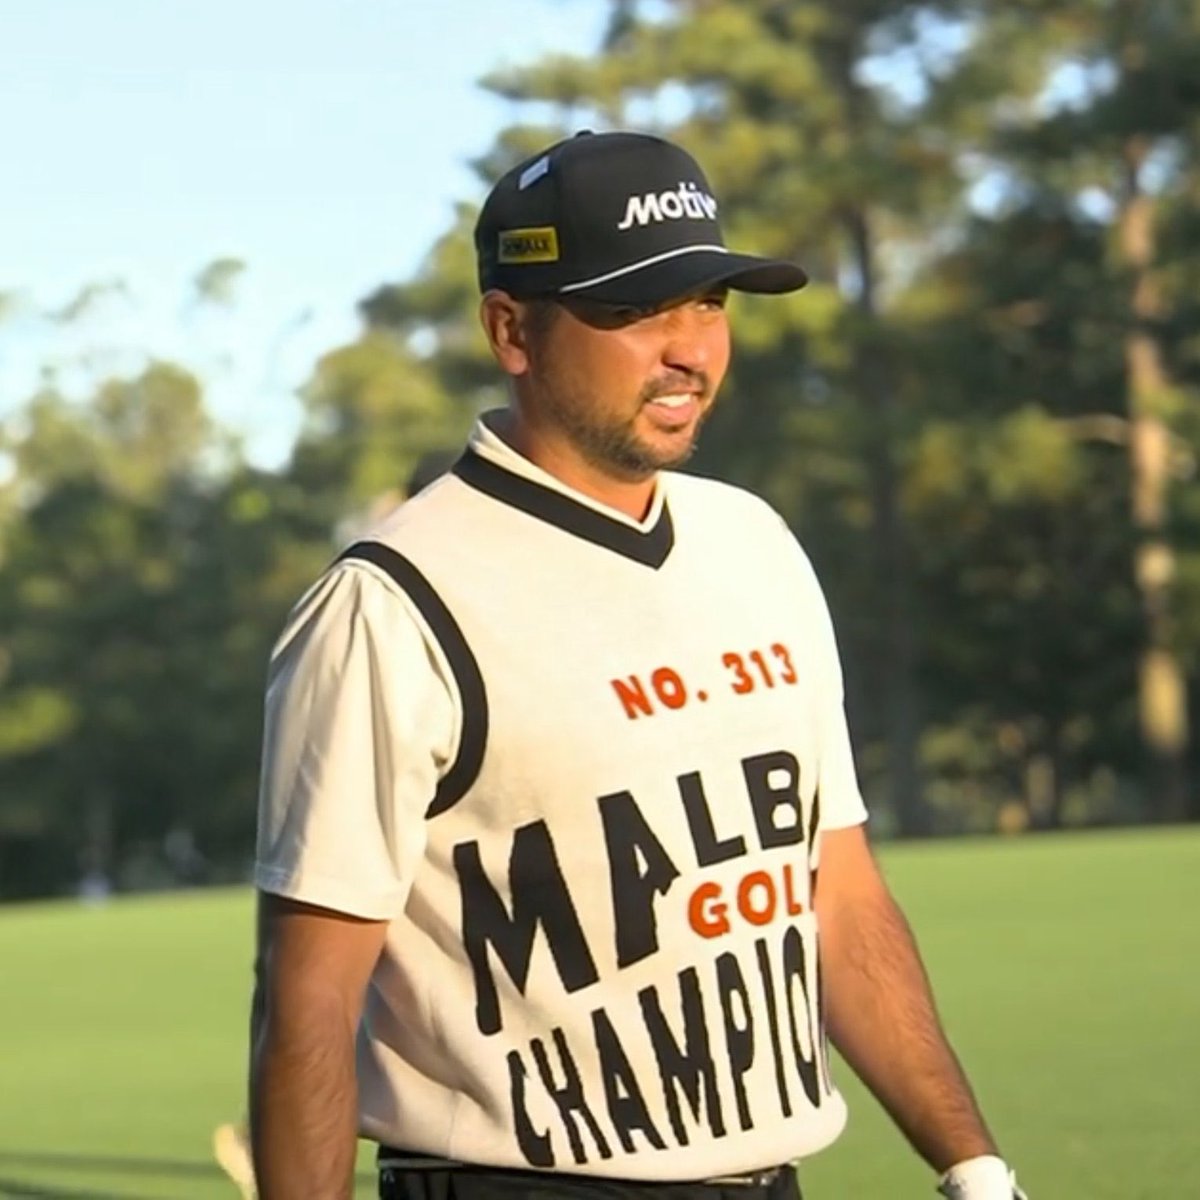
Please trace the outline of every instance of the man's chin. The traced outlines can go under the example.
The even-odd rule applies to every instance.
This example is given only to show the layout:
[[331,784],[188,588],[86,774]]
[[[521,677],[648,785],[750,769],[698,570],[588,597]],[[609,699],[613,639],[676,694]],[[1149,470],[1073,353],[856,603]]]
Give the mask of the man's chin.
[[645,455],[643,460],[647,468],[647,473],[678,468],[686,463],[694,454],[698,438],[698,430],[689,430],[689,436],[680,440],[674,445],[667,444],[665,439],[656,440],[654,444],[645,446]]
[[644,435],[629,439],[618,445],[610,445],[602,450],[596,446],[590,456],[595,465],[628,483],[643,483],[659,471],[674,469],[686,463],[694,454],[699,434],[698,424],[669,434],[663,433]]

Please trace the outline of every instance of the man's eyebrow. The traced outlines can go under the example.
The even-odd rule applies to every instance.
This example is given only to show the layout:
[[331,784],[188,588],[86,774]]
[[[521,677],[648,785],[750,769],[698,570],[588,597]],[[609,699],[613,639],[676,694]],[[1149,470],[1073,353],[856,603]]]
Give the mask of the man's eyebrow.
[[580,299],[575,299],[566,303],[566,307],[585,322],[606,323],[628,323],[652,314],[654,310],[630,305],[616,305]]

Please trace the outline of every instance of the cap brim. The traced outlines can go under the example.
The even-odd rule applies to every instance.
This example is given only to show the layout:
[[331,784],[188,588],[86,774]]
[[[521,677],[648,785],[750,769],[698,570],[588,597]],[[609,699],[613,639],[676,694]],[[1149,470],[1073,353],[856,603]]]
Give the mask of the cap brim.
[[559,292],[565,298],[576,297],[604,304],[649,308],[718,285],[745,292],[779,294],[803,288],[809,278],[798,265],[785,261],[704,248],[662,261],[645,264],[589,283],[570,285]]

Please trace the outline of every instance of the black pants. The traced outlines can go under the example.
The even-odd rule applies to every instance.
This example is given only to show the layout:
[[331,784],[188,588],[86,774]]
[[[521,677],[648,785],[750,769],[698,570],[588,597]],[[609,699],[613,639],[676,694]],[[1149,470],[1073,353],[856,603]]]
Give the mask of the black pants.
[[485,1168],[460,1167],[451,1169],[386,1169],[380,1172],[380,1200],[801,1200],[794,1169],[784,1168],[772,1182],[760,1185],[704,1183],[655,1183],[606,1179],[596,1177]]

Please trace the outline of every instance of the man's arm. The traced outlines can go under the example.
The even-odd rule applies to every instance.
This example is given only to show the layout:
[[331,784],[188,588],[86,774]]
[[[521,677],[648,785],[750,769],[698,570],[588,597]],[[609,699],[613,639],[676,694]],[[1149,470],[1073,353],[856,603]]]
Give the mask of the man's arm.
[[958,1162],[998,1153],[963,1071],[942,1029],[926,974],[910,928],[877,868],[862,825],[823,832],[815,897],[819,928],[828,1029],[834,1045],[887,1111],[917,1152],[940,1174]]
[[381,951],[388,924],[384,921],[365,920],[260,892],[255,989],[251,1022],[250,1116],[254,1163],[260,1200],[350,1200],[357,1143],[357,1089],[355,1063],[355,1037],[368,980]]

